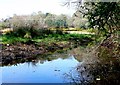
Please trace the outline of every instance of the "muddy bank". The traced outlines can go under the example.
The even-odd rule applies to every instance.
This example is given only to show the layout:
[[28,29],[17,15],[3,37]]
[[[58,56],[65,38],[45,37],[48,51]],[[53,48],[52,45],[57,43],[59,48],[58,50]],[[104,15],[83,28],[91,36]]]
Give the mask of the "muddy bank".
[[26,42],[16,42],[13,44],[14,43],[10,44],[1,44],[2,50],[1,48],[0,55],[1,53],[0,62],[1,60],[0,65],[5,64],[3,65],[14,64],[14,60],[15,61],[19,62],[17,63],[22,62],[31,61],[36,59],[38,57],[36,56],[41,56],[51,54],[57,51],[61,51],[69,49],[75,48],[79,46],[87,46],[90,41],[91,43],[92,39],[87,38],[83,39],[75,38],[71,38],[67,41],[57,41],[49,43],[50,42],[46,43],[48,42],[37,42],[30,40],[29,40]]
[[1,55],[0,62],[1,60],[0,64],[2,65],[3,63],[4,65],[13,64],[15,59],[16,62],[16,60],[20,60],[18,62],[32,61],[33,60],[37,58],[37,56],[41,56],[50,54],[56,51],[61,50],[67,49],[71,47],[71,43],[67,43],[63,44],[64,43],[55,44],[57,43],[52,43],[47,45],[39,43],[40,44],[30,44],[19,43],[15,44],[1,44],[2,49],[1,49],[0,53]]

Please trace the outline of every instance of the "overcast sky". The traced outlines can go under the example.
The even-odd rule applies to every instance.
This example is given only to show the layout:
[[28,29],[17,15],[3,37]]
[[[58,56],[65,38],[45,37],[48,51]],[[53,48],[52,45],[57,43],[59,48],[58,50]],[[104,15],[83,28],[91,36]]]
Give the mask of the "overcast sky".
[[0,19],[3,18],[5,18],[13,15],[14,14],[20,15],[24,14],[22,15],[27,14],[32,14],[34,12],[42,11],[43,13],[50,12],[48,13],[53,13],[58,15],[62,13],[63,14],[67,14],[71,15],[75,12],[73,8],[65,6],[63,6],[61,5],[63,1],[66,1],[64,0],[0,0]]

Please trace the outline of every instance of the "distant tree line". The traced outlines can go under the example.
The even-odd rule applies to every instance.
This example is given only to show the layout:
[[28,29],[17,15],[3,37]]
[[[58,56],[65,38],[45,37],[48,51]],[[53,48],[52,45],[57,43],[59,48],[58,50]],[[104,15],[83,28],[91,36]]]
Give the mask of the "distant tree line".
[[45,14],[41,12],[37,12],[39,13],[33,13],[30,15],[18,15],[14,14],[13,17],[5,18],[7,19],[2,19],[0,22],[0,27],[3,28],[11,28],[16,29],[21,27],[25,27],[29,28],[27,27],[31,28],[30,27],[38,29],[53,28],[67,28],[71,27],[76,28],[87,28],[88,24],[87,19],[82,17],[82,14],[77,13],[77,12],[71,17],[64,14],[58,15],[53,14],[49,13],[45,13]]

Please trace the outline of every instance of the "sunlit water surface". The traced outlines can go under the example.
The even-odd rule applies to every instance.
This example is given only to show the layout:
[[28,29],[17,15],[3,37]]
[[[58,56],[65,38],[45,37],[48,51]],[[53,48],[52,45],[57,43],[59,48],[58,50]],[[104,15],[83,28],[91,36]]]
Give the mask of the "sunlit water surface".
[[68,57],[63,59],[64,58],[59,58],[49,61],[47,60],[43,61],[39,60],[37,63],[33,62],[28,62],[22,63],[15,65],[9,66],[5,66],[1,67],[2,69],[2,82],[5,83],[63,83],[70,82],[70,80],[66,78],[64,74],[69,73],[72,69],[76,69],[75,68],[80,62],[77,61],[74,57],[75,56],[72,56],[68,55]]

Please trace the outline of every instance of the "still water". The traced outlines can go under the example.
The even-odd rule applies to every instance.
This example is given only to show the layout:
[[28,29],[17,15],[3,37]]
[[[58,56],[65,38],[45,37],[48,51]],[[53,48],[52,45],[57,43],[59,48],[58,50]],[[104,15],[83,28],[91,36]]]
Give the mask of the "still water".
[[2,82],[5,83],[63,83],[70,82],[70,80],[66,78],[64,74],[68,73],[72,70],[76,68],[75,67],[80,63],[78,60],[76,60],[74,56],[70,55],[65,55],[68,57],[63,58],[64,56],[62,55],[60,56],[59,57],[49,61],[47,60],[40,60],[40,58],[37,62],[33,61],[35,62],[28,62],[16,64],[17,65],[5,66],[1,67],[2,69]]

